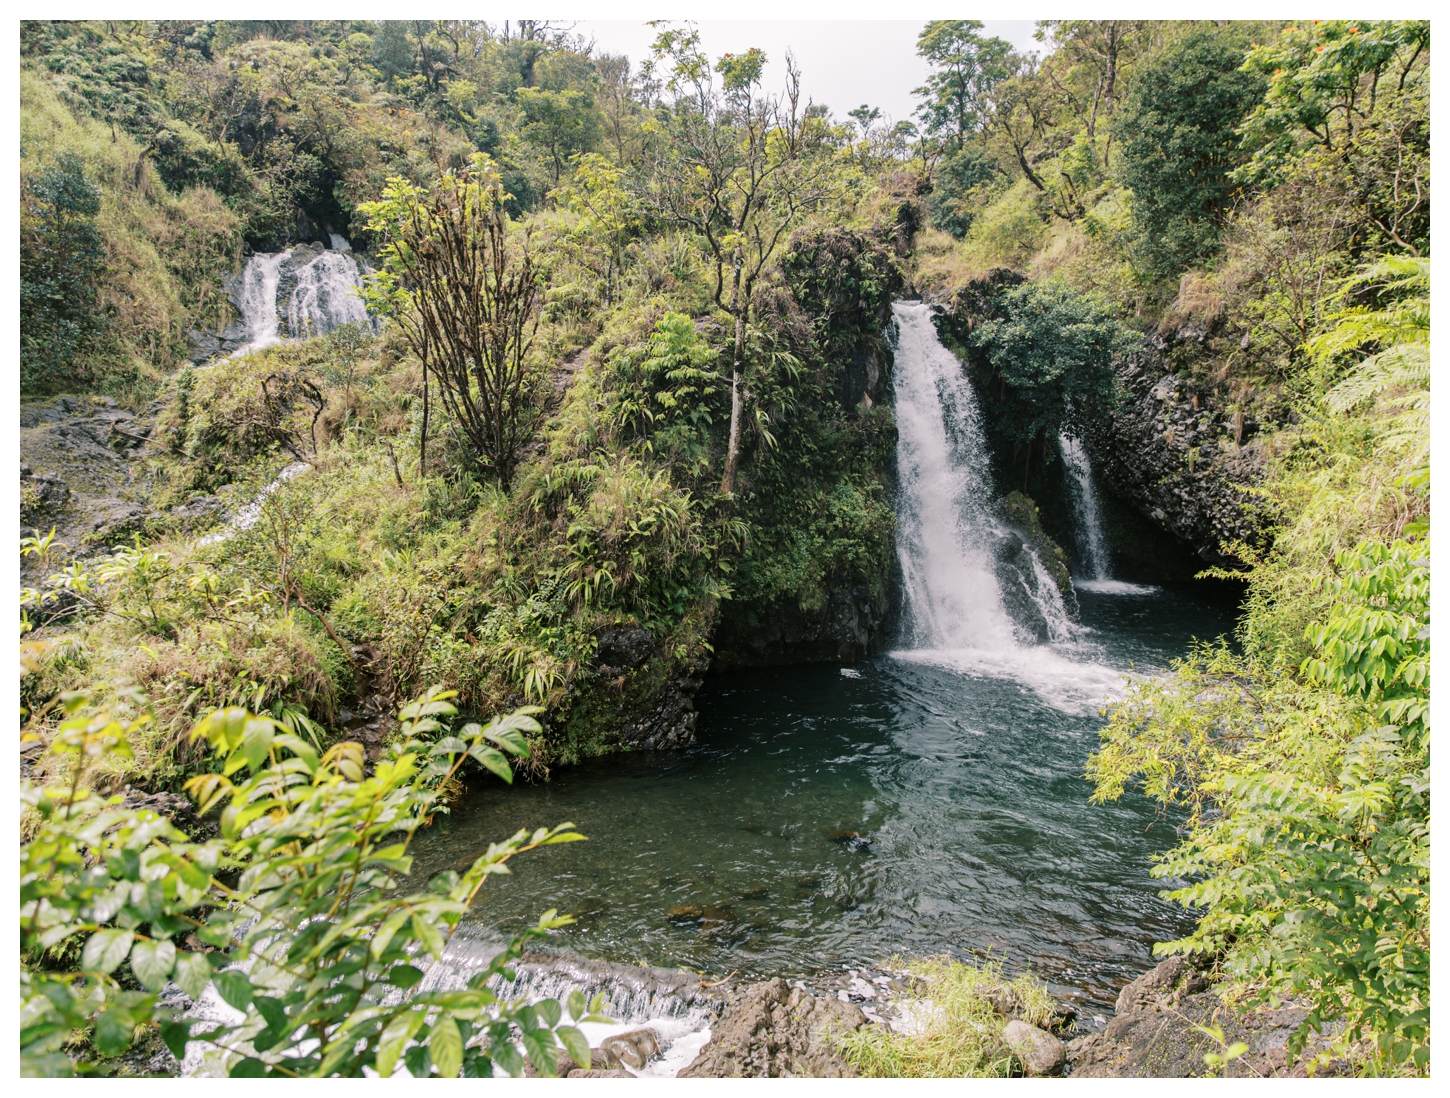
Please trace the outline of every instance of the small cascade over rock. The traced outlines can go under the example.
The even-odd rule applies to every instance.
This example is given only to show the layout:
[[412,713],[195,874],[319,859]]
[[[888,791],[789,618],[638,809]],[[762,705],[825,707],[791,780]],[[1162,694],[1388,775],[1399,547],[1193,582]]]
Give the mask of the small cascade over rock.
[[332,233],[332,249],[309,243],[279,253],[254,253],[227,287],[243,319],[218,336],[205,339],[194,336],[201,348],[236,353],[262,349],[283,340],[320,336],[350,323],[376,327],[361,298],[362,272],[359,262],[345,238]]
[[1074,500],[1078,523],[1078,531],[1083,564],[1084,579],[1109,580],[1109,553],[1102,527],[1098,498],[1093,481],[1091,465],[1086,449],[1080,440],[1065,434],[1059,438],[1060,449],[1074,485]]
[[1085,574],[1075,581],[1079,588],[1099,594],[1142,595],[1155,593],[1159,588],[1123,582],[1113,578],[1111,572],[1111,552],[1103,530],[1100,507],[1089,456],[1085,446],[1079,439],[1064,434],[1059,437],[1060,449],[1073,483],[1074,504],[1077,520],[1079,546]]

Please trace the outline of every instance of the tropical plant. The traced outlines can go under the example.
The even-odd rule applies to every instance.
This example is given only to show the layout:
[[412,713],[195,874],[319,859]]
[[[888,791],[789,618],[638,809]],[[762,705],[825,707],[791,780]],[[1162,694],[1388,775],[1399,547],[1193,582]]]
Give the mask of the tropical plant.
[[[21,847],[21,1073],[30,1076],[95,1073],[132,1045],[139,1028],[157,1030],[175,1057],[185,1059],[190,1045],[232,1077],[389,1076],[402,1065],[414,1076],[520,1074],[527,1059],[541,1075],[555,1075],[559,1045],[585,1066],[591,1059],[585,1037],[563,1019],[600,1021],[601,1000],[505,1001],[487,986],[496,976],[506,980],[524,941],[572,921],[551,911],[458,989],[416,990],[429,964],[438,962],[482,884],[520,853],[583,838],[568,824],[519,833],[490,847],[463,874],[444,872],[422,892],[405,892],[411,838],[439,807],[440,792],[470,759],[506,781],[513,778],[507,757],[528,755],[526,736],[540,729],[529,708],[451,733],[452,693],[436,689],[400,710],[399,742],[370,769],[359,744],[339,742],[320,755],[278,721],[237,708],[214,711],[197,724],[192,737],[210,744],[219,768],[187,783],[202,815],[220,806],[220,837],[196,842],[154,811],[130,809],[87,788],[92,764],[109,754],[127,754],[129,738],[149,721],[144,698],[133,690],[105,699],[71,694],[50,748],[73,759],[69,783],[45,788],[21,784],[30,835]],[[161,994],[172,983],[194,1003],[210,990],[244,1018],[206,1023]],[[74,1045],[75,1030],[89,1033],[87,1045]]]

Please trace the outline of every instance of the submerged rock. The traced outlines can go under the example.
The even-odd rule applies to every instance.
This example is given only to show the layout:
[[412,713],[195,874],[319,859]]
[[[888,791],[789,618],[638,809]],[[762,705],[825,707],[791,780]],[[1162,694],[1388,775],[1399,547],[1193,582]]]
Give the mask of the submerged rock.
[[854,1031],[869,1023],[858,1007],[839,1000],[815,996],[778,978],[748,987],[732,1000],[713,1028],[711,1038],[694,1061],[678,1074],[682,1078],[855,1077],[855,1070],[835,1051],[832,1036]]
[[660,1054],[660,1044],[658,1036],[653,1029],[646,1027],[605,1038],[599,1047],[606,1057],[621,1063],[626,1067],[636,1069],[642,1068],[646,1063]]

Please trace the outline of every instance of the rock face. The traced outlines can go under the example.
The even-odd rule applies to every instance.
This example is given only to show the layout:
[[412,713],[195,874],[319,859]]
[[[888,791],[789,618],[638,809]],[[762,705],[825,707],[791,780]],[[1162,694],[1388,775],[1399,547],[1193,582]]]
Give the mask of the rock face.
[[832,587],[821,610],[809,611],[788,600],[762,605],[741,605],[725,602],[714,639],[715,654],[710,665],[713,672],[744,666],[769,666],[800,663],[850,663],[877,652],[889,623],[891,605],[888,592],[884,588],[876,594],[862,577],[852,583]]
[[[1221,550],[1225,542],[1262,543],[1264,518],[1256,513],[1256,498],[1247,490],[1262,479],[1264,460],[1256,437],[1257,425],[1219,406],[1185,377],[1170,372],[1162,356],[1169,339],[1156,333],[1118,365],[1118,377],[1129,398],[1112,417],[1096,420],[1086,439],[1096,474],[1109,492],[1190,547],[1203,563],[1225,565],[1235,562]],[[1116,539],[1120,549],[1132,549]]]
[[[1102,1032],[1079,1037],[1066,1045],[1067,1060],[1072,1077],[1121,1077],[1180,1078],[1219,1075],[1234,1077],[1302,1077],[1307,1073],[1302,1060],[1291,1068],[1288,1063],[1288,1042],[1308,1011],[1296,1005],[1239,1012],[1224,1002],[1202,974],[1180,956],[1168,959],[1124,988],[1117,1001],[1117,1013]],[[1206,1064],[1204,1054],[1223,1052],[1216,1038],[1196,1027],[1221,1027],[1226,1044],[1242,1041],[1249,1051],[1219,1069]],[[1333,1061],[1315,1074],[1344,1074],[1349,1070],[1345,1061]],[[1312,1038],[1306,1053],[1325,1047],[1326,1039]]]
[[678,1074],[683,1078],[854,1077],[855,1071],[832,1049],[831,1034],[851,1032],[868,1023],[864,1013],[852,1004],[812,995],[778,978],[746,988],[731,1002],[713,1028],[711,1038],[694,1062]]

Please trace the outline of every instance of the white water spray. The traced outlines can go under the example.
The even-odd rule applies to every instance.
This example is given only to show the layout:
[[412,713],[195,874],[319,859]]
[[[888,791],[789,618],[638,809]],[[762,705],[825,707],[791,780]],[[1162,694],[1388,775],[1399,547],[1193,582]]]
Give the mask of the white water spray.
[[333,233],[333,251],[323,251],[308,260],[306,252],[255,253],[247,261],[242,272],[237,298],[249,339],[234,355],[242,355],[271,346],[287,338],[304,338],[322,335],[348,324],[372,325],[361,295],[361,277],[358,263],[345,239]]

